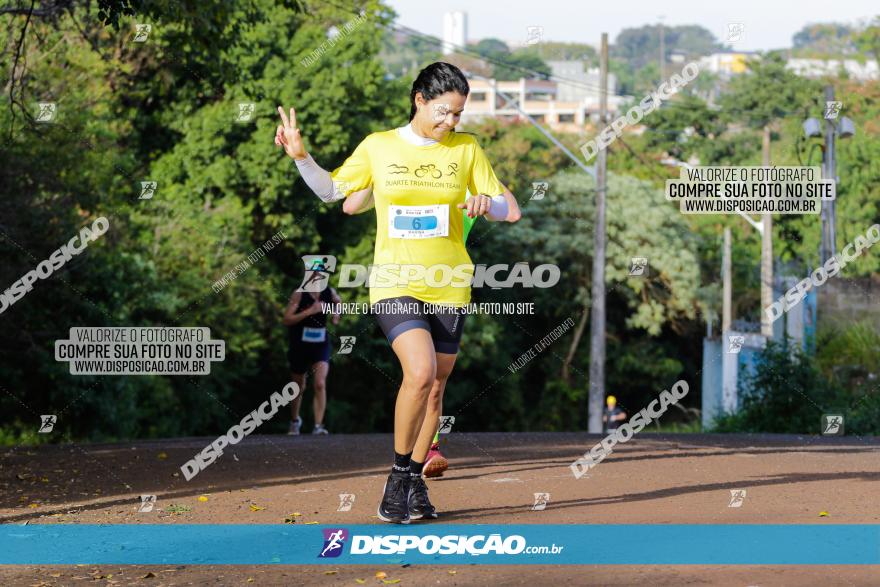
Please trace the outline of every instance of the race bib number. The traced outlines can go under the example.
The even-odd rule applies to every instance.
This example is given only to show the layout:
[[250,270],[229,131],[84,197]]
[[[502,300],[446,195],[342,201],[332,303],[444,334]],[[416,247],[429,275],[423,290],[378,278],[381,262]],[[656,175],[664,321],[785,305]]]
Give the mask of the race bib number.
[[320,342],[324,342],[326,338],[326,329],[322,327],[304,327],[303,332],[302,341],[315,343]]
[[449,204],[440,204],[430,206],[410,206],[390,205],[388,213],[389,223],[389,238],[417,239],[449,236]]

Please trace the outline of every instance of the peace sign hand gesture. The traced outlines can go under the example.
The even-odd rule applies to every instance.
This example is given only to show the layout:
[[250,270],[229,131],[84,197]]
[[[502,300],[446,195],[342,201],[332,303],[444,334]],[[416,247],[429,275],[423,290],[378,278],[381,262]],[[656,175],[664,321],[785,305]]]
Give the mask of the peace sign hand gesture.
[[296,124],[295,110],[292,106],[290,109],[290,115],[289,119],[280,105],[278,111],[281,117],[283,124],[278,126],[275,137],[275,145],[283,147],[288,156],[296,160],[306,159],[308,156],[299,130]]

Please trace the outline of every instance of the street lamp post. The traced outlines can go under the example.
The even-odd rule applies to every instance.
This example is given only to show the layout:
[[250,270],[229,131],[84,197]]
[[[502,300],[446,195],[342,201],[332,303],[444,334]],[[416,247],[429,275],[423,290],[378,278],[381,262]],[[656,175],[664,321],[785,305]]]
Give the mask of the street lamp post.
[[[835,95],[833,86],[825,86],[825,106],[824,113],[825,125],[824,134],[820,121],[814,118],[809,118],[803,122],[803,128],[807,138],[813,138],[824,137],[822,174],[824,179],[830,179],[834,181],[836,195],[837,191],[836,152],[836,138],[844,139],[855,135],[855,126],[852,120],[844,116],[835,124],[841,104],[835,101]],[[836,200],[823,200],[821,211],[822,235],[820,247],[820,264],[824,264],[827,260],[836,254]]]

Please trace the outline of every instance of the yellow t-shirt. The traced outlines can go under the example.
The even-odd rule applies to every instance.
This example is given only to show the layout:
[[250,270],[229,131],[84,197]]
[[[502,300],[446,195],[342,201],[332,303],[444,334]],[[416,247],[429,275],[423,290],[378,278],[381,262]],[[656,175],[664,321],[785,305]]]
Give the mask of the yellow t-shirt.
[[[426,146],[412,145],[394,130],[372,133],[360,143],[353,153],[331,176],[346,196],[373,185],[377,225],[373,265],[417,265],[427,269],[440,263],[451,269],[430,271],[421,279],[414,271],[385,270],[385,279],[374,269],[373,279],[378,279],[370,289],[370,303],[399,296],[410,296],[429,303],[463,306],[470,302],[470,280],[473,273],[473,265],[464,245],[462,212],[456,205],[464,202],[467,189],[473,194],[500,195],[503,189],[482,149],[472,135],[450,132],[442,141]],[[397,283],[400,272],[409,280],[402,286]],[[452,277],[448,285],[438,286],[443,280]]]

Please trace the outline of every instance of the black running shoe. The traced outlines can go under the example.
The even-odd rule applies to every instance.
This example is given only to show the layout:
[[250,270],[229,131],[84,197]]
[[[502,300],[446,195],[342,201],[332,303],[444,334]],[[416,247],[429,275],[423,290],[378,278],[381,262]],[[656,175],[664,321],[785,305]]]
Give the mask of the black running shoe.
[[384,493],[382,501],[379,506],[377,514],[379,519],[386,522],[404,524],[408,524],[410,520],[408,505],[409,501],[410,487],[410,476],[409,472],[398,472],[394,471],[389,475],[384,488]]
[[438,516],[434,507],[429,500],[427,487],[423,478],[420,476],[412,478],[411,482],[410,497],[408,506],[410,519],[414,520],[427,519],[436,519]]

